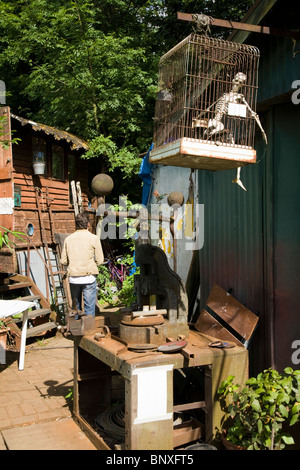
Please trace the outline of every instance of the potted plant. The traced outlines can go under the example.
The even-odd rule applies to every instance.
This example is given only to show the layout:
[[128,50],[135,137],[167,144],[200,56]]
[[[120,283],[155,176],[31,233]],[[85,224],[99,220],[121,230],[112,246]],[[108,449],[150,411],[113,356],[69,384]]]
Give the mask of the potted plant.
[[282,374],[270,368],[247,380],[244,386],[234,384],[234,376],[229,376],[221,385],[217,392],[219,397],[221,409],[225,412],[222,422],[222,441],[227,449],[232,448],[254,450],[281,450],[287,445],[294,444],[293,437],[287,432],[288,428],[299,421],[300,409],[300,370],[294,370],[290,368],[285,368]]

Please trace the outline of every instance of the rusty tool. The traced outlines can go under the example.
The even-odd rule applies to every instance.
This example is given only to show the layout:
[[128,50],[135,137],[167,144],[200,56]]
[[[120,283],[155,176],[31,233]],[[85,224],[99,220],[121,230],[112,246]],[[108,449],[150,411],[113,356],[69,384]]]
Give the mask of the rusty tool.
[[225,349],[232,348],[236,346],[236,344],[232,342],[222,341],[216,340],[218,341],[214,341],[208,344],[209,347]]
[[177,340],[175,341],[171,341],[163,344],[158,347],[157,350],[159,352],[167,353],[171,353],[179,351],[184,348],[187,344],[187,341],[183,340]]

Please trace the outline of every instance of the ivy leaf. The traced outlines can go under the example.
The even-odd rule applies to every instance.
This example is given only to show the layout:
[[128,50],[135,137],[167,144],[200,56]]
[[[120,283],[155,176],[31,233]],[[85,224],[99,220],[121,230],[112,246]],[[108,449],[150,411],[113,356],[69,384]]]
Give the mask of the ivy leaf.
[[289,425],[290,423],[290,427],[291,426],[297,423],[299,419],[299,418],[298,414],[294,414],[291,419]]
[[287,408],[283,405],[280,405],[279,408],[280,413],[286,418],[287,418],[289,413],[288,412]]
[[286,433],[284,434],[282,434],[281,437],[285,444],[290,445],[294,444],[295,443],[293,437],[290,435]]
[[257,424],[257,429],[259,434],[261,434],[263,427],[262,420],[260,419],[258,419]]
[[261,411],[261,407],[259,401],[256,399],[254,399],[251,404],[251,406],[255,411],[259,412]]

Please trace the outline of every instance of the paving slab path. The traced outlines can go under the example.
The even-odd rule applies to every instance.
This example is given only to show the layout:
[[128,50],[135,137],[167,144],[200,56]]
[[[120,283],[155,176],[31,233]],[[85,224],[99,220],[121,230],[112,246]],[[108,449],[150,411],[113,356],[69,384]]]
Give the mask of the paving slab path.
[[19,352],[6,351],[5,365],[0,365],[0,450],[19,450],[23,449],[34,450],[50,449],[57,450],[63,449],[72,450],[76,448],[94,450],[95,448],[80,430],[72,418],[72,399],[67,397],[73,386],[73,342],[57,333],[54,337],[33,343],[26,348],[24,371],[18,371]]

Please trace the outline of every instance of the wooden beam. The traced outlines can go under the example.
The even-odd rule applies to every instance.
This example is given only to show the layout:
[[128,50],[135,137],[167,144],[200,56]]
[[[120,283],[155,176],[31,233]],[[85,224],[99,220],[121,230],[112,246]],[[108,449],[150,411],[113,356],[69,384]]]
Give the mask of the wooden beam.
[[[211,18],[211,26],[216,26],[238,30],[242,30],[250,32],[265,34],[284,37],[288,37],[296,40],[300,38],[300,32],[298,31],[283,30],[270,27],[251,24],[240,22]],[[192,14],[189,14],[178,12],[176,17],[180,20],[188,21],[193,22]]]

